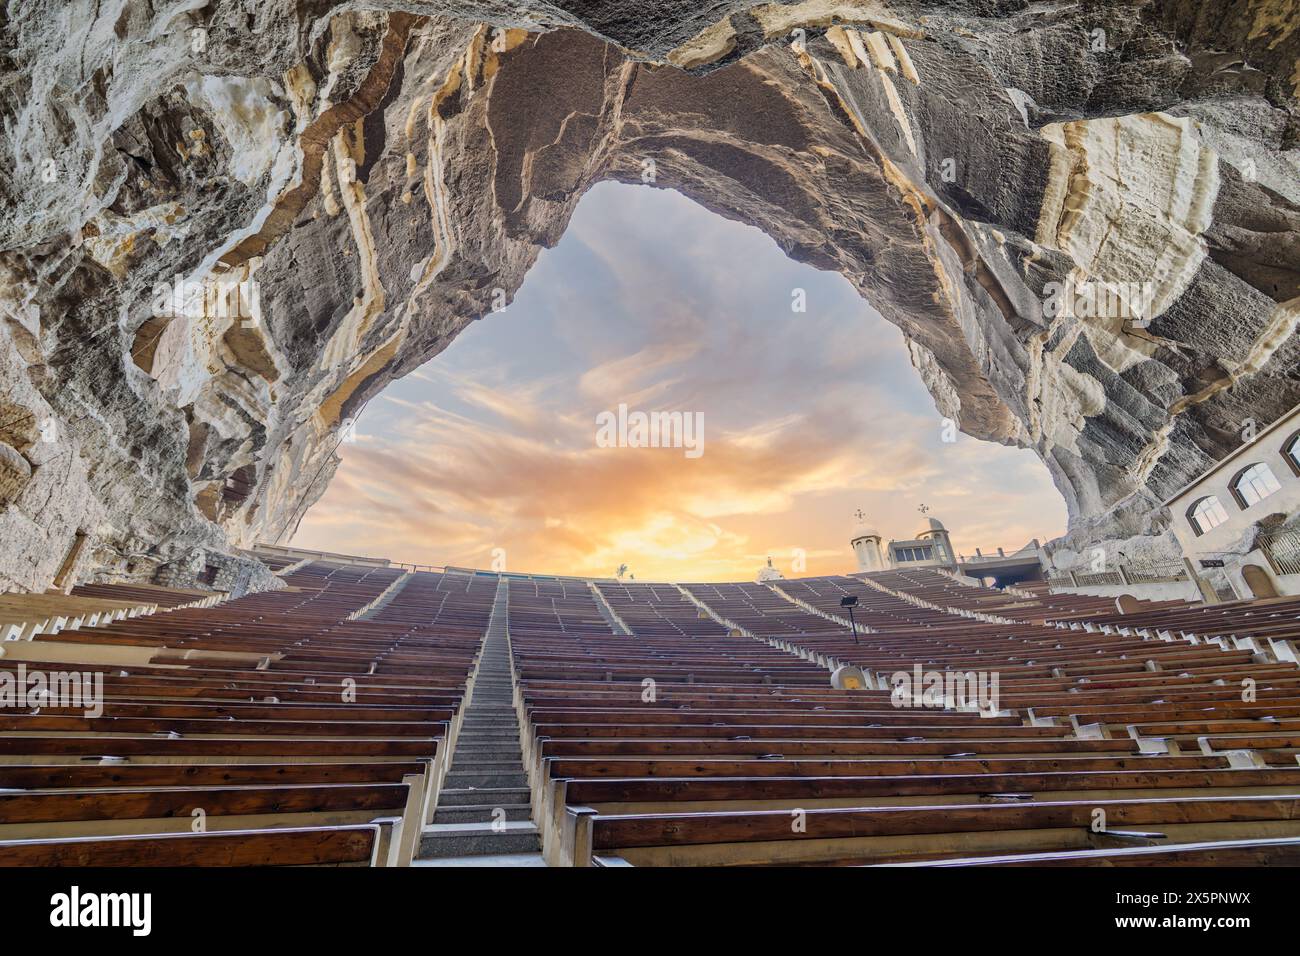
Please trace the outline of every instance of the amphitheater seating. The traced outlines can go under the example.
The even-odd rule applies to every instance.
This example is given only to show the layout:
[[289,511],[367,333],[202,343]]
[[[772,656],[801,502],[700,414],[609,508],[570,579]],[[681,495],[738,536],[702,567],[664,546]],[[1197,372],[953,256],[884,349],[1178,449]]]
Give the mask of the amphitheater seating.
[[[1056,627],[1045,612],[1111,614],[1113,603],[1067,600],[1018,618],[989,611],[1017,603],[941,576],[913,573],[880,581],[846,577],[777,582],[774,602],[747,585],[687,586],[718,616],[798,656],[771,656],[768,643],[718,634],[707,618],[680,619],[671,631],[648,612],[633,617],[635,637],[534,635],[512,640],[529,736],[525,751],[539,799],[548,861],[559,864],[756,865],[771,863],[858,864],[1051,851],[1048,859],[1117,847],[1227,841],[1243,837],[1300,837],[1292,818],[1300,803],[1300,767],[1290,749],[1297,741],[1284,709],[1300,674],[1291,663],[1216,644]],[[934,672],[997,671],[999,709],[894,707],[889,678],[918,664]],[[825,667],[854,662],[871,674],[872,687],[847,693],[830,689]],[[808,607],[837,618],[844,594],[858,595],[859,639]],[[647,585],[602,586],[614,605],[650,607]],[[1242,703],[1239,684],[1248,676],[1258,684],[1255,703]],[[1097,809],[1108,811],[1105,827],[1092,826]],[[1251,859],[1269,858],[1268,844]]]
[[0,594],[0,642],[12,640],[28,640],[37,635],[48,635],[84,627],[98,627],[129,617],[151,614],[157,610],[187,606],[206,607],[218,602],[221,596],[208,592],[130,585],[94,585],[74,587],[70,594],[55,592],[44,594]]
[[609,634],[611,629],[595,602],[591,586],[579,579],[516,578],[511,579],[508,607],[511,633],[520,636],[534,633],[547,634]]
[[[507,598],[525,769],[547,862],[563,865],[1181,865],[1286,863],[1300,856],[1300,667],[1287,655],[1298,609],[1288,600],[1210,606],[1153,601],[1121,616],[1111,601],[1042,591],[1003,592],[929,569],[755,584],[665,585],[512,575]],[[97,708],[51,698],[0,711],[0,864],[406,865],[432,815],[458,732],[465,687],[498,594],[496,574],[423,571],[315,560],[281,566],[285,588],[211,606],[185,606],[19,641],[22,653],[0,657],[0,678],[68,670],[82,647],[104,692]],[[985,699],[976,680],[927,700],[898,696],[906,678],[984,674]],[[866,688],[833,690],[828,670],[847,663],[865,671]],[[840,616],[846,595],[856,596],[857,639]]]
[[794,635],[827,635],[844,636],[849,632],[844,625],[792,603],[769,587],[759,584],[718,584],[714,585],[690,585],[685,589],[704,603],[732,626],[755,637],[778,638]]
[[[929,806],[831,808],[693,813],[603,814],[589,810],[577,814],[576,853],[620,857],[630,862],[653,865],[726,865],[730,864],[878,862],[987,852],[1084,850],[1160,843],[1195,843],[1213,839],[1266,835],[1300,839],[1300,822],[1294,820],[1300,796],[1175,797],[1065,801],[1037,801]],[[1106,826],[1098,830],[1091,826],[1098,811],[1106,813]]]
[[726,628],[712,619],[673,584],[629,584],[601,582],[597,586],[602,597],[617,616],[633,633],[641,637],[680,636],[691,634],[721,634],[726,632]]
[[[245,860],[282,846],[263,831],[332,832],[320,862],[407,865],[436,802],[468,675],[483,636],[495,589],[452,575],[312,562],[284,575],[287,587],[206,608],[190,608],[114,622],[104,627],[35,637],[19,660],[0,658],[0,674],[69,674],[69,654],[82,645],[98,657],[72,674],[103,686],[98,706],[51,697],[0,714],[0,863],[32,859],[116,861],[139,851],[141,863],[157,858]],[[246,853],[230,841],[176,843],[176,831],[189,831],[198,818],[209,835],[255,833]],[[308,841],[298,850],[290,839],[284,852],[313,861]],[[103,664],[105,654],[116,654],[121,663]]]

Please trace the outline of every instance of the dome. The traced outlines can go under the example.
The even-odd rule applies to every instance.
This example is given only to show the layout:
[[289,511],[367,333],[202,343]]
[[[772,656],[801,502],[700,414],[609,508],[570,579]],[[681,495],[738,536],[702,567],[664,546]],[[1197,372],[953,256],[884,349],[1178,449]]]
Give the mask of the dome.
[[868,537],[872,537],[881,538],[880,533],[872,527],[864,523],[859,523],[854,529],[851,538],[851,542]]
[[944,525],[936,518],[928,518],[928,530],[933,531],[945,531],[946,529]]

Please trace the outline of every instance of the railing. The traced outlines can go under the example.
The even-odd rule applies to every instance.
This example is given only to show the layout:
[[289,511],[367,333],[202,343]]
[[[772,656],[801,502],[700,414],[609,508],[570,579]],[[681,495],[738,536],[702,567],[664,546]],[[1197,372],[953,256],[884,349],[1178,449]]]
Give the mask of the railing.
[[1300,574],[1300,531],[1283,531],[1279,532],[1264,532],[1257,537],[1257,545],[1263,552],[1277,574]]
[[1133,585],[1177,582],[1188,580],[1185,567],[1179,563],[1170,562],[1166,563],[1131,563],[1120,566],[1117,570],[1093,572],[1077,571],[1052,571],[1048,573],[1048,584],[1061,587],[1108,585]]
[[1151,583],[1166,583],[1187,580],[1186,566],[1179,562],[1169,562],[1167,563],[1129,564],[1122,566],[1121,573],[1128,579],[1128,583],[1138,584]]
[[1073,576],[1078,585],[1123,585],[1127,583],[1121,573],[1117,571],[1105,571],[1101,572],[1073,572]]

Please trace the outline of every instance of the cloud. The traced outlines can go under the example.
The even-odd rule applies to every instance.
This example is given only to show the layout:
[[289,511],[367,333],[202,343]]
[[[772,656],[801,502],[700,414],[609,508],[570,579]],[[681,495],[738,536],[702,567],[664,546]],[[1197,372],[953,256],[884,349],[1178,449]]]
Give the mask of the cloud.
[[[699,353],[701,346],[699,342],[675,341],[646,346],[629,355],[622,355],[605,361],[583,374],[578,383],[580,392],[598,401],[616,403],[620,401],[632,403],[637,399],[628,397],[628,391],[666,368],[686,362]],[[651,388],[662,389],[680,380],[661,380],[645,383]]]
[[[677,195],[614,185],[589,192],[561,244],[542,255],[505,317],[477,323],[445,352],[392,388],[361,417],[362,442],[341,447],[344,462],[323,499],[309,511],[294,544],[422,563],[489,566],[494,548],[504,548],[510,570],[605,576],[626,562],[640,580],[749,580],[768,555],[787,570],[797,548],[806,554],[807,573],[839,573],[853,566],[846,538],[860,506],[887,536],[910,537],[920,525],[922,500],[948,525],[959,549],[1014,547],[1064,531],[1064,506],[1033,453],[974,441],[941,442],[940,417],[908,361],[900,334],[871,311],[843,278],[794,263],[758,231],[719,219]],[[595,415],[620,403],[644,410],[699,412],[704,417],[705,454],[689,460],[680,448],[599,448],[595,441]],[[796,285],[808,291],[811,312],[792,317],[789,290]]]

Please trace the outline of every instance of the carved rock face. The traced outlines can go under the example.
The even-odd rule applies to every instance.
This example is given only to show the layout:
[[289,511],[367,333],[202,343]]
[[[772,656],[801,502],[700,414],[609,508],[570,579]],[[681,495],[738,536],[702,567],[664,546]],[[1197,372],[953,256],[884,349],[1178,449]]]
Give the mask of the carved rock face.
[[1300,32],[1284,1],[1255,3],[1244,21],[1177,2],[1041,9],[1026,3],[728,3],[684,14],[673,4],[493,5],[491,24],[469,3],[413,3],[401,14],[277,0],[260,4],[127,3],[110,15],[91,2],[27,3],[3,28],[7,164],[0,173],[0,379],[4,386],[0,463],[0,587],[46,587],[79,531],[92,538],[90,568],[142,578],[194,563],[196,551],[227,551],[289,534],[332,476],[351,418],[387,384],[441,352],[468,323],[509,301],[542,248],[557,243],[582,192],[604,178],[675,188],[715,212],[763,228],[795,259],[842,273],[908,337],[913,361],[943,413],[978,438],[1035,448],[1071,509],[1063,554],[1106,539],[1145,536],[1148,549],[1170,548],[1158,502],[1237,444],[1250,419],[1261,427],[1300,401],[1300,153],[1297,149]]

